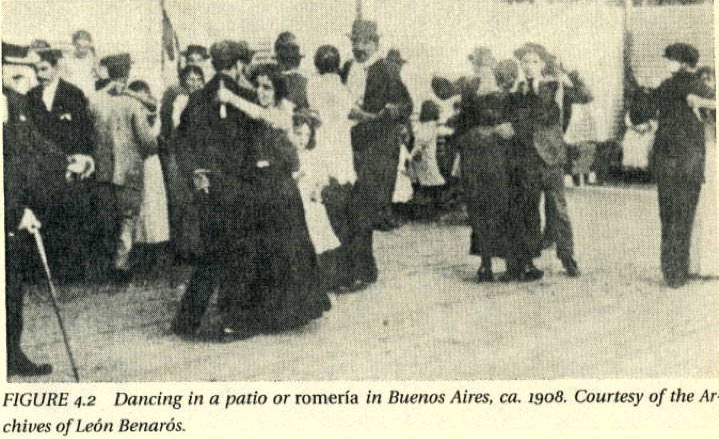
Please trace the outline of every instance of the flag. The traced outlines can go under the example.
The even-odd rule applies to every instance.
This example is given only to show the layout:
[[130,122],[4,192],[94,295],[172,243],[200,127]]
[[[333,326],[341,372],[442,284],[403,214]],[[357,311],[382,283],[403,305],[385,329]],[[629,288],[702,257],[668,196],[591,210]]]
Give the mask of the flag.
[[165,59],[172,61],[176,61],[177,67],[176,72],[179,73],[180,67],[180,51],[178,38],[164,4],[164,0],[161,0],[162,20],[162,66],[163,74],[165,71]]

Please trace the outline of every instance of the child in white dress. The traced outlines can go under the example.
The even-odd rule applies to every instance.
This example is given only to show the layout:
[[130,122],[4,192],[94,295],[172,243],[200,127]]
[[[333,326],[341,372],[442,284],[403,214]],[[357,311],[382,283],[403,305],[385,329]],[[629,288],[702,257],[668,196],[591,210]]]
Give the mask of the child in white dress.
[[294,175],[304,205],[305,217],[309,233],[317,254],[321,254],[339,247],[340,243],[332,228],[326,209],[322,201],[321,190],[329,184],[329,177],[327,171],[327,159],[322,156],[324,152],[317,149],[315,139],[315,130],[318,120],[312,117],[306,109],[296,114],[293,119],[294,125],[293,141],[297,147],[300,161],[300,169]]

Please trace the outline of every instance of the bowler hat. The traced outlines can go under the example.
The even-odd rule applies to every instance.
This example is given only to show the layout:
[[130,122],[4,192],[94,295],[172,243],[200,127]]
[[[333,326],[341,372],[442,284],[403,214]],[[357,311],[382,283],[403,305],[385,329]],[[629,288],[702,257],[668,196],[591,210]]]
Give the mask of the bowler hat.
[[675,43],[665,47],[664,57],[668,59],[688,64],[692,67],[696,66],[700,55],[698,50],[693,46],[686,43]]
[[206,47],[199,45],[190,44],[186,47],[185,51],[181,52],[181,55],[188,57],[194,54],[198,54],[204,59],[208,59],[209,55]]
[[246,42],[242,41],[223,40],[215,43],[210,48],[210,55],[214,62],[219,62],[222,64],[233,64],[240,60],[248,64],[252,59],[255,52],[251,50]]
[[351,34],[347,34],[351,40],[374,39],[379,38],[377,23],[374,21],[368,20],[358,19],[353,22]]
[[132,60],[129,53],[120,53],[107,56],[100,60],[100,64],[107,68],[108,76],[112,79],[127,77],[131,68]]
[[294,33],[286,31],[279,34],[274,44],[275,51],[277,51],[278,47],[289,44],[297,44],[297,39]]
[[405,64],[407,61],[401,57],[401,53],[398,49],[394,49],[394,48],[389,50],[386,57],[387,61],[389,61],[399,65]]
[[474,64],[478,66],[488,66],[493,67],[497,62],[495,57],[494,57],[490,48],[483,46],[477,46],[473,51],[467,58]]
[[300,46],[293,42],[284,43],[275,45],[275,55],[278,60],[287,60],[303,58],[304,56],[301,52]]
[[2,42],[2,64],[17,64],[26,65],[33,64],[39,61],[40,59],[37,53],[30,51],[27,46],[21,46],[10,43]]
[[519,48],[514,51],[514,55],[516,58],[521,60],[523,57],[530,53],[534,53],[540,57],[545,63],[549,63],[553,58],[544,46],[540,44],[531,42],[527,42]]
[[61,50],[52,48],[48,42],[44,40],[35,39],[31,43],[29,49],[37,54],[41,60],[50,62],[54,63],[63,56]]

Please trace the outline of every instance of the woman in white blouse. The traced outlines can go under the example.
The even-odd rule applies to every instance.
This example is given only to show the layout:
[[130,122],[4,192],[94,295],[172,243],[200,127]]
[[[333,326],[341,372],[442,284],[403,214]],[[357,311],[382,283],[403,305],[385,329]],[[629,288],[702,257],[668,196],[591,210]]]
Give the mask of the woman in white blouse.
[[307,96],[310,107],[318,113],[322,123],[316,134],[316,156],[320,162],[315,165],[325,168],[329,176],[326,188],[322,192],[322,200],[325,205],[332,227],[341,244],[339,248],[322,254],[320,260],[321,276],[329,290],[340,290],[351,285],[350,267],[347,251],[349,240],[349,201],[356,178],[351,141],[351,123],[350,116],[355,117],[363,116],[357,114],[360,110],[354,107],[354,103],[349,90],[342,82],[339,75],[340,65],[340,55],[338,49],[329,45],[319,47],[313,60],[318,74],[308,79]]

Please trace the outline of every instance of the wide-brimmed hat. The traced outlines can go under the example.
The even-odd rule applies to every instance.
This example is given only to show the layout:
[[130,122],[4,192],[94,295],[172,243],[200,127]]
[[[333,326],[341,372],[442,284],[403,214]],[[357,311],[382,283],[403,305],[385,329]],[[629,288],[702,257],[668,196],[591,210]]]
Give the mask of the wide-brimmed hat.
[[528,42],[523,45],[514,51],[514,55],[516,58],[521,60],[523,57],[529,53],[534,53],[538,55],[545,63],[549,63],[553,61],[553,56],[549,52],[543,45],[536,43]]
[[495,57],[494,57],[490,48],[483,46],[477,46],[467,58],[474,64],[478,66],[488,66],[493,67],[497,62]]
[[40,61],[40,57],[34,52],[29,50],[29,47],[3,42],[2,43],[2,64],[26,65],[30,65]]
[[377,38],[381,37],[379,36],[377,23],[375,21],[369,20],[358,19],[353,22],[351,33],[347,35],[351,40],[370,39]]
[[664,53],[664,57],[668,59],[680,62],[685,63],[691,66],[696,66],[700,56],[698,49],[691,44],[683,43],[675,43],[666,47]]
[[398,49],[394,49],[394,48],[389,50],[386,57],[387,61],[389,61],[399,65],[403,65],[404,64],[408,62],[402,58],[401,53]]
[[100,64],[107,68],[108,76],[112,79],[116,79],[126,77],[129,73],[131,66],[133,62],[130,53],[119,53],[106,56],[100,60]]
[[181,54],[182,56],[187,57],[192,56],[190,55],[196,54],[200,55],[204,59],[209,59],[209,55],[206,47],[199,45],[192,44],[187,46],[185,50]]

